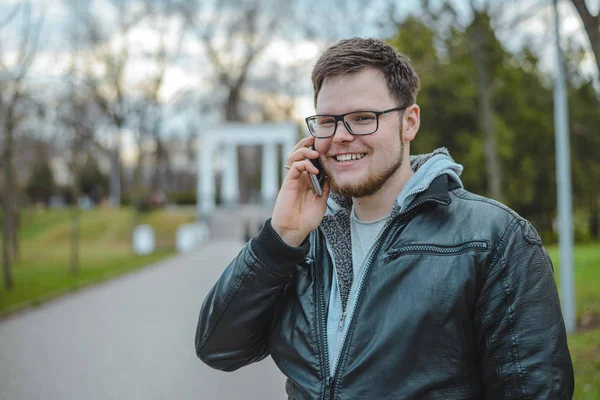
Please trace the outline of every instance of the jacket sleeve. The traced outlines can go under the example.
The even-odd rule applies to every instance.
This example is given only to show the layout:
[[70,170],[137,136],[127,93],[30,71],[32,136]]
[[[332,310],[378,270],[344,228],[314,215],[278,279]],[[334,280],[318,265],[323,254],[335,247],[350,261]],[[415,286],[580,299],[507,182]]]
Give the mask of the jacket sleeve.
[[484,399],[571,399],[574,391],[573,369],[551,261],[535,229],[525,220],[517,217],[510,225],[502,238],[490,263],[484,273],[476,307],[475,338],[478,344],[484,395]]
[[286,285],[291,280],[296,264],[301,263],[311,247],[307,238],[301,246],[296,248],[288,246],[271,227],[270,220],[267,220],[261,232],[248,243],[226,269],[206,297],[201,307],[195,338],[196,353],[203,362],[214,368],[226,371],[231,371],[265,358],[268,354],[268,332],[271,321]]

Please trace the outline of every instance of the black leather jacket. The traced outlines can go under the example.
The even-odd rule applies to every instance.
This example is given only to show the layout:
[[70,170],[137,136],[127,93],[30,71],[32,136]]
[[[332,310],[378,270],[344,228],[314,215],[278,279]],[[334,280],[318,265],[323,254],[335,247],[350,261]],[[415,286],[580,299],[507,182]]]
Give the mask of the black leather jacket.
[[336,374],[330,377],[327,353],[326,322],[333,266],[319,229],[298,248],[288,247],[273,230],[268,220],[262,231],[246,245],[224,272],[203,303],[200,314],[195,343],[197,354],[209,366],[228,372],[265,358],[269,354],[288,379],[286,389],[290,399],[530,399],[568,399],[572,397],[574,384],[572,365],[551,263],[537,233],[528,222],[497,202],[467,192],[442,175],[414,200],[408,211],[398,215],[377,244],[360,290],[359,300],[342,351]]

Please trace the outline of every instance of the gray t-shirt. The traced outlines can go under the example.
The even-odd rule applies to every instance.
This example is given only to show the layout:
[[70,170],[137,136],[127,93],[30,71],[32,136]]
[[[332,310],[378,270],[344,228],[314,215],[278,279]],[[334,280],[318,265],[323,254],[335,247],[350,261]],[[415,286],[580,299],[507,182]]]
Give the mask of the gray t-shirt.
[[365,264],[365,259],[369,254],[372,247],[379,234],[385,225],[388,218],[387,216],[372,222],[362,222],[356,217],[354,207],[352,207],[350,222],[351,230],[352,259],[353,269],[353,282],[357,282],[358,277]]
[[[353,206],[350,218],[353,272],[353,281],[348,301],[348,305],[352,304],[358,288],[362,272],[366,265],[366,261],[379,234],[387,222],[388,216],[376,221],[370,222],[363,222],[358,220],[354,212]],[[333,373],[334,360],[339,351],[342,344],[343,332],[346,330],[349,320],[346,316],[346,312],[342,313],[341,308],[337,285],[331,290],[330,307],[327,319],[327,337],[329,348],[329,362]]]

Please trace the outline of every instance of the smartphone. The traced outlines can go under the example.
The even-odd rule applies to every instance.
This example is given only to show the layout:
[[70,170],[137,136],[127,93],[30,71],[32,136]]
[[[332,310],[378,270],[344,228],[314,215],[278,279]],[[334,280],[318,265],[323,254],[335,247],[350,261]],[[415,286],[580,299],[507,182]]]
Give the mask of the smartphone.
[[[308,159],[315,167],[319,169],[319,174],[313,174],[309,173],[310,178],[312,182],[314,190],[317,196],[322,196],[323,192],[322,187],[327,177],[324,171],[318,158],[316,159]],[[315,150],[311,145],[310,150]]]

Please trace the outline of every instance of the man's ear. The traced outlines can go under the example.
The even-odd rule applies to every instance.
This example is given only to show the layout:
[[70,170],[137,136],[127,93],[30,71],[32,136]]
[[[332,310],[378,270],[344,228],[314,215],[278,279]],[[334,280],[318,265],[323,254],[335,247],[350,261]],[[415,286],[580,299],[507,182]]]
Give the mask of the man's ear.
[[407,142],[411,142],[416,136],[418,132],[420,125],[420,108],[417,104],[413,104],[406,109],[403,116],[403,134],[404,138]]

